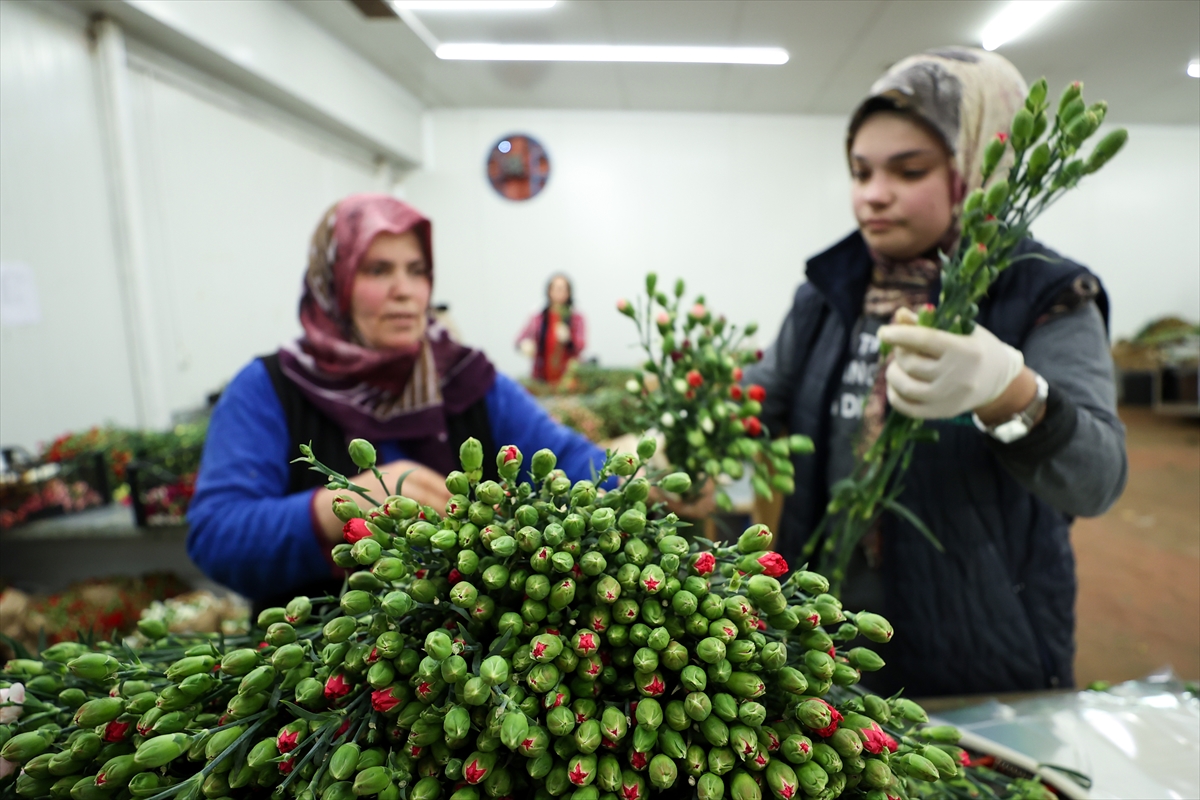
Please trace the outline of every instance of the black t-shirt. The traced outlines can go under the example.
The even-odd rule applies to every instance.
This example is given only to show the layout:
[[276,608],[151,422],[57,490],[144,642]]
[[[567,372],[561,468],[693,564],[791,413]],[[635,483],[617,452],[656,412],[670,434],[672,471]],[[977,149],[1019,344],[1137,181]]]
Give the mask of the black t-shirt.
[[[859,318],[852,331],[840,384],[830,408],[830,446],[827,473],[829,487],[849,476],[856,465],[855,446],[861,427],[864,406],[875,383],[879,365],[879,347],[878,330],[885,322],[884,318],[864,315]],[[846,608],[885,614],[883,584],[877,565],[869,565],[862,545],[856,547],[848,567],[841,598]],[[830,521],[840,522],[840,515]]]

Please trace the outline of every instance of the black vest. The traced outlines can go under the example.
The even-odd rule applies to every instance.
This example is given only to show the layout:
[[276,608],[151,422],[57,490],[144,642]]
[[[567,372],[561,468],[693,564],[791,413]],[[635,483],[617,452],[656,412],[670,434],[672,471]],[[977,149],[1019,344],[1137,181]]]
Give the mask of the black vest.
[[[940,421],[926,423],[940,433],[937,444],[918,444],[899,500],[924,521],[947,549],[940,554],[907,521],[884,515],[884,580],[888,617],[899,633],[881,652],[889,668],[871,676],[871,688],[886,695],[903,687],[909,696],[965,694],[983,691],[1027,691],[1073,684],[1075,569],[1068,533],[1071,519],[1020,486],[995,458],[990,441],[973,428]],[[816,453],[795,458],[796,492],[785,501],[777,548],[795,565],[828,503],[829,408],[845,363],[849,337],[860,313],[873,262],[857,231],[808,263],[808,282],[799,288],[793,308],[795,371],[801,382],[786,413],[788,431],[813,437]],[[1018,246],[1013,266],[1001,274],[980,306],[979,322],[1007,344],[1020,348],[1040,317],[1074,281],[1091,273],[1029,239]],[[1102,289],[1095,301],[1107,321],[1109,304]]]
[[[315,457],[330,468],[347,476],[357,475],[361,471],[350,458],[347,449],[349,439],[340,427],[309,401],[301,390],[282,371],[277,353],[259,358],[266,369],[282,406],[287,425],[291,451],[298,457],[300,444],[311,444]],[[485,455],[483,469],[485,479],[499,480],[494,460],[488,456],[496,451],[491,434],[486,398],[481,399],[461,413],[447,418],[448,439],[445,446],[457,457],[460,445],[471,436],[481,441]],[[256,600],[254,604],[255,613],[264,608],[283,605],[299,594],[310,596],[339,595],[343,579],[342,570],[334,568],[330,578],[279,596]],[[325,478],[302,463],[292,463],[289,467],[289,485],[286,494],[294,494],[325,486]]]

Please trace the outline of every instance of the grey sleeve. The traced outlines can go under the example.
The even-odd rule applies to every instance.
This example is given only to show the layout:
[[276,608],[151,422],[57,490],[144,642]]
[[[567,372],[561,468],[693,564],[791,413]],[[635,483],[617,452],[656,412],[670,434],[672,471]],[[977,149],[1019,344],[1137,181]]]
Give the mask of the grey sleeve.
[[793,306],[785,318],[776,340],[765,351],[762,360],[745,368],[741,385],[759,384],[766,390],[761,417],[773,437],[779,435],[785,427],[792,401],[792,393],[796,387],[795,366],[795,322],[796,310]]
[[1025,488],[1066,514],[1088,517],[1103,514],[1121,495],[1128,477],[1124,427],[1116,412],[1116,393],[1113,367],[1107,335],[1100,312],[1092,302],[1038,327],[1030,335],[1023,350],[1026,365],[1044,377],[1052,390],[1044,419],[1026,437],[1007,445],[988,438],[1001,463]]

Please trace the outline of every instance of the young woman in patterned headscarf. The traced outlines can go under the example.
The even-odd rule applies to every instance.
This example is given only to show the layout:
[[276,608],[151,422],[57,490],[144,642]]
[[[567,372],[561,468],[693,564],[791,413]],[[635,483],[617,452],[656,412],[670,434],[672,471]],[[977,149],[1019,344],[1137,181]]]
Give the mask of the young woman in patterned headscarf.
[[[318,458],[346,476],[360,473],[345,451],[350,439],[363,437],[376,445],[382,470],[391,483],[408,471],[403,493],[438,509],[449,499],[444,477],[456,466],[460,442],[474,435],[489,453],[512,443],[528,454],[545,447],[557,452],[559,467],[575,480],[590,476],[603,463],[604,453],[581,437],[554,422],[516,382],[497,373],[484,354],[453,341],[430,313],[433,273],[430,222],[413,208],[388,195],[360,194],[347,197],[327,211],[313,235],[299,312],[304,334],[274,354],[253,361],[229,383],[213,413],[195,494],[189,509],[188,554],[210,577],[257,601],[326,592],[322,583],[341,584],[327,554],[341,536],[342,523],[332,514],[330,493],[320,475],[292,462],[300,444],[311,443]],[[362,486],[378,484],[368,472],[353,479]],[[494,460],[486,457],[484,470],[494,472]]]
[[[941,555],[906,521],[888,516],[863,541],[843,588],[846,607],[879,610],[905,633],[887,648],[888,668],[870,678],[882,693],[903,687],[916,696],[1039,689],[1072,684],[1075,575],[1068,528],[1074,516],[1100,514],[1118,498],[1125,480],[1124,430],[1115,412],[1115,395],[1107,337],[1108,298],[1090,271],[1028,238],[981,306],[978,328],[968,337],[913,326],[913,310],[939,296],[939,252],[952,253],[958,242],[957,217],[962,199],[981,183],[982,149],[1007,126],[1026,95],[1025,81],[1006,59],[979,49],[945,48],[904,59],[878,81],[850,119],[846,150],[857,231],[807,263],[807,277],[774,345],[745,378],[767,387],[764,419],[773,429],[808,434],[818,445],[814,456],[796,458],[796,491],[785,503],[778,548],[796,557],[824,515],[831,485],[851,474],[856,459],[876,438],[889,407],[929,421],[940,441],[918,446],[900,500],[928,525],[947,550]],[[1023,414],[1024,435],[1001,442],[995,427]],[[880,341],[894,345],[890,361],[879,362]]]

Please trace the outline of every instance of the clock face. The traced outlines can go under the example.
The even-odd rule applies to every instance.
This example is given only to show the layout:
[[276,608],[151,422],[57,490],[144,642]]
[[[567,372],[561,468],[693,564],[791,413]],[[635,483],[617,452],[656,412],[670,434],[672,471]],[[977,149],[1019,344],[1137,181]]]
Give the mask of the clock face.
[[500,139],[489,152],[486,167],[487,178],[497,193],[508,200],[519,201],[529,200],[544,189],[550,173],[550,162],[544,147],[534,138],[521,134],[513,134]]

